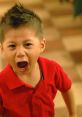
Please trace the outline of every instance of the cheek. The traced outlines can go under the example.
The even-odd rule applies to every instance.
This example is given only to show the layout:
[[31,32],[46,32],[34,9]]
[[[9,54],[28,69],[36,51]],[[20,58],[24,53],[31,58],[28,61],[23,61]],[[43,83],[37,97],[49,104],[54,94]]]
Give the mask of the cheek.
[[4,52],[3,53],[3,59],[4,63],[10,63],[11,61],[14,57],[11,55],[13,54],[7,51],[6,51]]
[[36,59],[40,56],[40,51],[39,50],[35,50],[37,51],[31,53],[31,55],[30,53],[32,59],[32,57]]
[[32,61],[36,61],[40,55],[40,51],[36,50],[37,51],[34,51],[30,53],[29,54],[29,59]]
[[8,60],[5,53],[2,53],[1,60],[1,64],[3,69],[7,64]]
[[4,64],[7,64],[9,62],[9,58],[7,54],[6,56],[5,52],[3,55],[3,59],[2,57]]

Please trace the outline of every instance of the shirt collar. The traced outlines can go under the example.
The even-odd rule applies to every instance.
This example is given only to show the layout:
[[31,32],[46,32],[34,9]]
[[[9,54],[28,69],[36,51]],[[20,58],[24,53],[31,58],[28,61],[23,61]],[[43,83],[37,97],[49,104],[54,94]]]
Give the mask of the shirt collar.
[[[9,65],[5,66],[7,67],[2,71],[2,76],[4,79],[4,81],[11,90],[17,88],[24,86],[26,86],[30,88],[34,88],[33,87],[29,85],[25,85],[25,83],[21,81],[19,77],[15,74],[11,66]],[[39,57],[38,62],[40,65],[42,73],[43,80],[44,80],[46,75],[47,75],[46,72],[45,66],[44,62],[45,64],[44,59],[41,58],[43,57]]]
[[2,71],[2,77],[4,78],[4,82],[7,84],[10,89],[14,89],[19,87],[24,86],[24,84],[16,75],[10,65],[5,66],[7,67]]

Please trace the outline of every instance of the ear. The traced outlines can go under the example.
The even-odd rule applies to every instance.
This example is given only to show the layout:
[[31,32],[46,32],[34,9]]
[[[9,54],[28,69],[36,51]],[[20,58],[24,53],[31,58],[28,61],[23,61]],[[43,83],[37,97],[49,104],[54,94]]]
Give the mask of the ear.
[[41,45],[41,54],[45,49],[46,43],[46,39],[45,38],[41,39],[41,43],[40,41]]

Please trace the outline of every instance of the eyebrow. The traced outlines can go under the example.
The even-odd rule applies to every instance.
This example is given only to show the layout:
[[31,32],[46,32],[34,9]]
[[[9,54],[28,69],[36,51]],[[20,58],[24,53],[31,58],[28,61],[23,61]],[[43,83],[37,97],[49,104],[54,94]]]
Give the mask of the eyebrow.
[[[24,40],[23,43],[30,42],[33,40]],[[17,42],[11,41],[7,42],[10,43],[15,43]]]
[[7,43],[16,43],[14,41],[10,41]]
[[28,42],[33,40],[26,40],[23,42]]

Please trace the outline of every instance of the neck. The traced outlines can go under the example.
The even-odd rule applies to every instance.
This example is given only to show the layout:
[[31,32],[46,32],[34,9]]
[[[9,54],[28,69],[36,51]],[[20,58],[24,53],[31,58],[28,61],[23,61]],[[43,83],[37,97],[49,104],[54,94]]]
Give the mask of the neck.
[[32,73],[28,74],[21,75],[23,76],[18,75],[21,80],[26,83],[29,84],[34,87],[37,85],[41,78],[41,73],[40,68],[38,62],[35,67],[35,69],[33,69]]
[[18,76],[22,79],[28,79],[26,78],[30,79],[30,80],[41,76],[41,72],[40,67],[38,63],[39,62],[37,62],[31,71],[31,72],[24,74],[18,74]]

